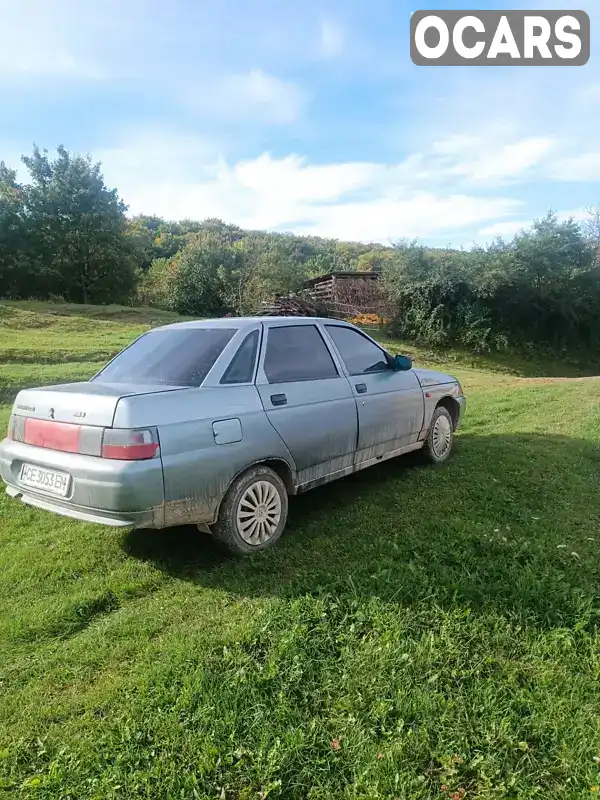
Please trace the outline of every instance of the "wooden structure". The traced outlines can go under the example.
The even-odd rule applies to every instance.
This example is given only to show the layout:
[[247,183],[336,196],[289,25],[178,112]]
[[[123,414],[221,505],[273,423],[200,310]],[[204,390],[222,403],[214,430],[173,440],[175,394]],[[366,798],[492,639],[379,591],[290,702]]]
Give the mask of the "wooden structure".
[[379,273],[373,272],[362,272],[351,271],[332,273],[308,280],[302,285],[302,289],[307,291],[312,295],[328,302],[339,302],[341,298],[347,295],[349,290],[354,292],[359,291],[363,291],[365,287],[371,284],[379,279]]
[[373,272],[337,272],[322,276],[308,281],[303,284],[302,293],[312,299],[314,303],[327,309],[331,316],[352,317],[361,314],[380,314],[382,310],[382,296],[378,283],[379,273]]
[[385,317],[384,300],[378,284],[379,273],[369,272],[337,272],[318,277],[305,282],[297,294],[276,297],[273,302],[263,304],[262,314],[272,316],[324,316],[342,318],[353,318],[360,315],[375,315],[379,318]]

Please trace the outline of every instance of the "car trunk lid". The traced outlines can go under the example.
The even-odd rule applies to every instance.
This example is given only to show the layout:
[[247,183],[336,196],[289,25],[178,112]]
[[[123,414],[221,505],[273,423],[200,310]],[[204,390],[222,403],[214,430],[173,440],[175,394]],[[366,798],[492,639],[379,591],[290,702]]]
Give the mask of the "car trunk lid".
[[125,397],[162,392],[181,390],[181,387],[167,387],[159,385],[137,386],[122,384],[111,384],[94,381],[67,384],[22,390],[17,396],[13,408],[13,414],[33,419],[76,425],[111,427],[119,400]]

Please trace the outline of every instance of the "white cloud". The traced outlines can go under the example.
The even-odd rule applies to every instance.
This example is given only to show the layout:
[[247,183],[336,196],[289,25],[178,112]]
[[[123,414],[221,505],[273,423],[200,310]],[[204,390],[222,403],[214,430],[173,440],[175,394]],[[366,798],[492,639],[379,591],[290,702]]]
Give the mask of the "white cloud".
[[368,162],[346,162],[315,165],[296,155],[279,158],[264,153],[256,158],[230,163],[209,143],[191,138],[147,134],[142,138],[132,137],[121,146],[100,154],[107,183],[116,186],[133,213],[150,213],[172,218],[202,218],[216,216],[248,228],[295,231],[344,239],[386,242],[403,236],[427,237],[499,219],[517,212],[520,203],[508,197],[479,197],[459,192],[418,188],[420,159],[413,157],[400,164]]
[[591,220],[590,210],[594,210],[589,208],[574,208],[569,211],[559,211],[556,215],[558,218],[559,222],[566,222],[569,218],[579,223],[588,222]]
[[[461,168],[465,177],[477,182],[509,182],[551,179],[554,163],[593,151],[596,134],[600,120],[600,87],[598,67],[591,63],[576,76],[572,70],[538,70],[534,69],[504,70],[442,70],[418,75],[419,83],[414,92],[427,98],[427,103],[418,106],[417,123],[409,128],[405,123],[400,132],[406,139],[411,134],[410,145],[413,149],[436,132],[439,139],[449,140],[450,155],[463,153]],[[561,172],[560,179],[570,171],[582,177],[592,159],[567,163]],[[443,142],[438,155],[443,155]],[[593,163],[595,177],[599,173]]]
[[[429,165],[435,165],[439,176],[448,175],[463,178],[468,184],[493,185],[531,181],[532,178],[568,182],[600,182],[600,150],[589,150],[593,135],[585,132],[583,126],[572,129],[568,132],[531,136],[519,136],[516,128],[507,124],[504,128],[497,126],[479,128],[472,126],[476,133],[454,134],[433,142],[428,160]],[[595,95],[597,87],[593,87],[585,92],[588,96]]]
[[[524,229],[529,229],[534,220],[534,216],[528,219],[517,219],[498,222],[483,228],[478,231],[478,236],[483,237],[492,238],[499,237],[510,238]],[[580,223],[589,219],[589,213],[586,209],[576,208],[577,209],[556,212],[557,219],[562,222],[572,219],[576,222]]]
[[203,85],[194,92],[193,103],[199,110],[218,115],[220,119],[237,121],[248,120],[278,124],[294,123],[300,116],[307,101],[307,94],[295,83],[287,82],[260,69],[254,69],[248,72],[228,75],[216,80],[209,85]]
[[438,152],[455,155],[464,155],[465,157],[451,168],[452,174],[461,175],[472,181],[499,182],[510,180],[522,179],[525,174],[545,159],[556,144],[551,137],[531,137],[507,143],[488,141],[471,137],[455,137],[447,144],[445,152],[443,143],[438,143]]
[[498,237],[509,238],[513,236],[521,230],[530,226],[532,220],[521,220],[509,220],[501,222],[482,228],[477,234],[481,237],[487,237],[494,238]]
[[355,162],[315,166],[307,165],[303,159],[296,155],[291,155],[281,159],[273,159],[267,154],[262,154],[258,158],[236,164],[231,170],[231,174],[239,185],[257,193],[264,193],[283,202],[290,201],[294,203],[307,202],[320,202],[336,200],[349,192],[371,184],[380,174],[382,167],[376,164]]
[[444,156],[449,156],[464,155],[470,153],[475,148],[480,150],[483,140],[478,136],[463,134],[454,134],[444,139],[434,141],[431,149],[434,154]]
[[41,78],[100,79],[105,76],[105,69],[89,55],[85,40],[94,36],[94,12],[83,4],[79,5],[70,0],[40,2],[40,0],[4,0],[0,5],[2,13],[1,19],[2,45],[0,49],[0,78]]
[[576,208],[576,209],[558,212],[557,216],[560,221],[567,221],[568,219],[572,219],[576,222],[582,222],[586,221],[590,219],[590,214],[588,210],[580,208]]
[[589,152],[575,156],[565,157],[556,161],[548,171],[548,176],[556,180],[578,182],[600,181],[600,152]]
[[342,203],[332,206],[311,209],[311,222],[302,228],[304,232],[343,239],[386,242],[402,237],[431,237],[447,231],[456,231],[474,224],[504,216],[514,212],[520,203],[510,198],[461,195],[440,196],[430,193],[423,192],[414,194],[403,200],[380,199],[376,198],[358,203]]
[[496,127],[488,131],[484,129],[473,133],[449,134],[446,138],[434,140],[429,148],[408,158],[417,174],[417,158],[420,164],[420,177],[426,180],[455,185],[461,183],[470,190],[526,181],[536,172],[546,168],[554,151],[558,149],[560,143],[551,136],[518,137],[511,128],[504,129]]
[[0,77],[53,78],[64,78],[101,80],[106,74],[103,68],[82,58],[77,57],[68,50],[42,41],[35,43],[30,40],[26,44],[18,39],[11,39],[7,37],[7,42],[3,43],[0,53]]
[[345,42],[345,34],[343,29],[340,24],[331,20],[325,20],[321,23],[319,41],[319,53],[323,58],[328,59],[334,58],[340,56],[344,50]]
[[138,201],[143,203],[143,191],[146,185],[158,186],[206,180],[214,175],[219,163],[219,147],[209,140],[179,133],[147,130],[142,131],[132,131],[124,135],[118,145],[109,148],[93,150],[94,161],[101,161],[106,184],[110,187],[117,187],[122,195],[127,190],[128,195],[137,197],[141,188],[142,194]]

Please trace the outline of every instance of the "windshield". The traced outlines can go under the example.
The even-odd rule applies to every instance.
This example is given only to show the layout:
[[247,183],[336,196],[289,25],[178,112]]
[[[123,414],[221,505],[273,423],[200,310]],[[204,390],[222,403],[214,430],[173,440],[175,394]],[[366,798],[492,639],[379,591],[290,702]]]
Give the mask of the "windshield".
[[145,385],[162,384],[172,386],[199,387],[202,382],[227,344],[236,332],[236,329],[184,328],[182,329],[157,330],[147,333],[134,342],[130,347],[123,351],[96,376],[94,380],[111,383],[132,383]]

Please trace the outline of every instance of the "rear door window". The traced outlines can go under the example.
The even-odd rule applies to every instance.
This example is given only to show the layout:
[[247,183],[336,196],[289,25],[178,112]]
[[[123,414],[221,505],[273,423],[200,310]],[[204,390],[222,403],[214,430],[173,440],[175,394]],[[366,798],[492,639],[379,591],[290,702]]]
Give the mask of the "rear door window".
[[317,327],[313,325],[297,325],[291,326],[273,327],[269,329],[264,364],[264,370],[269,383],[278,383],[317,380],[338,377],[338,372],[331,355]]
[[235,333],[237,329],[209,328],[183,328],[177,329],[154,330],[144,335],[123,351],[95,377],[95,381],[113,383],[127,383],[143,385],[160,385],[190,387],[199,387],[222,352]]

